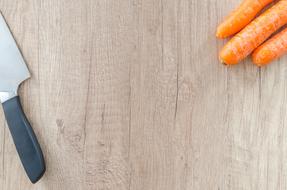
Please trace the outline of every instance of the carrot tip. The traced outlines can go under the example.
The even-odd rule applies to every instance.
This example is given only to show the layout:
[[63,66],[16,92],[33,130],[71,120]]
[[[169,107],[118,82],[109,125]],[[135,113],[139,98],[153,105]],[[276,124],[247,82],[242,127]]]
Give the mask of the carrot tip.
[[217,30],[216,35],[217,38],[222,39],[227,38],[224,36]]
[[221,64],[225,65],[225,66],[229,65],[227,64],[220,58],[219,60]]
[[260,63],[253,62],[256,66],[261,67],[264,65]]
[[261,67],[265,65],[267,63],[262,62],[261,59],[256,56],[255,57],[256,50],[252,55],[252,60],[253,64],[254,64],[259,67]]

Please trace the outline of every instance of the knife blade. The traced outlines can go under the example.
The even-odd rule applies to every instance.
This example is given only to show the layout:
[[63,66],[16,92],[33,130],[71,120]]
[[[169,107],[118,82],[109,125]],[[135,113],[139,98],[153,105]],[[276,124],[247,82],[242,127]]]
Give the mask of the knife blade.
[[1,12],[0,13],[0,99],[8,126],[22,164],[27,174],[32,183],[36,183],[44,174],[46,168],[42,151],[35,134],[28,120],[23,111],[19,97],[17,92],[20,84],[31,76],[23,57]]

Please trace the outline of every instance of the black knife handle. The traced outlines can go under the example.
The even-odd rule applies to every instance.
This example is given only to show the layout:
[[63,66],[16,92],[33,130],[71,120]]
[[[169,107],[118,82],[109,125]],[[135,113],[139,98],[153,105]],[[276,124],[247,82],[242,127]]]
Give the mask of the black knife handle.
[[13,139],[18,153],[25,170],[28,176],[32,183],[36,183],[43,175],[45,171],[45,163],[41,149],[33,130],[29,123],[23,111],[20,101],[19,96],[17,96],[3,103],[3,108],[8,125]]

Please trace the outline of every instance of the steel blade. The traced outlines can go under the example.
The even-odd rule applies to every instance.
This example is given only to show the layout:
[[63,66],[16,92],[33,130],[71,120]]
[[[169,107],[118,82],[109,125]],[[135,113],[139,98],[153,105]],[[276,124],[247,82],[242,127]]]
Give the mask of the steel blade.
[[18,48],[16,41],[15,41],[11,32],[1,12],[0,15],[0,92],[13,92],[17,93],[18,86],[19,86],[21,82],[22,82],[30,77],[30,74],[20,51]]

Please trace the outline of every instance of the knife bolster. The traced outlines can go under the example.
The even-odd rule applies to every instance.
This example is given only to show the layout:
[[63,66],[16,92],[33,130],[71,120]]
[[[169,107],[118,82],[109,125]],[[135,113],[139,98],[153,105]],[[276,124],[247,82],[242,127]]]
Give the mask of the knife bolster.
[[3,103],[17,96],[17,91],[15,92],[0,92],[0,99],[1,103]]

